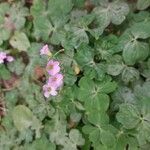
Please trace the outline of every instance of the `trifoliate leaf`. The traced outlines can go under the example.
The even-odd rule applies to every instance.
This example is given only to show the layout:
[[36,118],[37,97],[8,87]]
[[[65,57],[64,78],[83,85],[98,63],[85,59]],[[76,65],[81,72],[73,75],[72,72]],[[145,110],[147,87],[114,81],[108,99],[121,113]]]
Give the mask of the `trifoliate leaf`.
[[123,127],[128,128],[126,129],[131,129],[133,128],[137,130],[138,132],[136,136],[137,136],[138,141],[140,145],[142,145],[146,144],[146,141],[150,141],[149,137],[150,133],[149,131],[150,127],[149,122],[150,124],[150,113],[149,108],[150,106],[149,99],[145,98],[146,99],[138,100],[137,105],[127,104],[123,104],[120,106],[120,110],[118,114],[117,113],[117,118],[120,123],[122,123]]
[[[138,30],[139,29],[134,28],[137,30],[133,30],[133,33],[130,29],[126,31],[125,32],[121,37],[119,44],[121,49],[123,49],[123,56],[125,63],[129,65],[133,65],[137,62],[144,60],[148,57],[149,53],[149,47],[148,43],[147,43],[143,41],[141,41],[137,40],[141,38],[144,39],[148,37],[149,36],[149,32],[148,35],[146,32],[142,32],[142,29],[139,33]],[[140,35],[143,34],[143,38]],[[141,31],[141,34],[140,33]]]
[[108,122],[108,117],[106,113],[107,108],[108,110],[109,102],[109,96],[106,94],[110,93],[115,90],[116,86],[117,85],[113,82],[107,81],[102,82],[98,82],[96,83],[92,81],[92,80],[85,77],[80,80],[79,85],[80,86],[79,91],[78,98],[79,100],[84,102],[85,109],[87,113],[88,117],[88,119],[91,123],[95,124],[106,123]]
[[93,12],[95,15],[96,19],[95,21],[98,26],[98,31],[100,31],[99,34],[100,35],[107,26],[112,22],[112,23],[117,25],[122,23],[124,20],[129,11],[129,7],[128,6],[125,2],[119,1],[115,1],[110,3],[105,2],[107,3],[102,3],[100,6],[95,8]]
[[[97,124],[97,127],[94,127],[90,125],[86,125],[83,127],[83,131],[85,134],[89,134],[89,138],[95,148],[98,146],[102,147],[101,148],[104,147],[106,148],[103,150],[106,150],[110,148],[113,148],[115,146],[116,140],[116,139],[113,133],[114,128],[111,126],[106,126],[108,125],[102,126],[98,126]],[[99,148],[97,149],[96,150],[100,149]]]
[[75,48],[77,49],[82,43],[84,43],[88,44],[89,43],[89,39],[87,34],[83,28],[81,28],[74,26],[73,28],[73,25],[69,25],[65,26],[66,33],[67,31],[68,33],[68,37],[67,37],[70,41],[70,45],[71,45]]

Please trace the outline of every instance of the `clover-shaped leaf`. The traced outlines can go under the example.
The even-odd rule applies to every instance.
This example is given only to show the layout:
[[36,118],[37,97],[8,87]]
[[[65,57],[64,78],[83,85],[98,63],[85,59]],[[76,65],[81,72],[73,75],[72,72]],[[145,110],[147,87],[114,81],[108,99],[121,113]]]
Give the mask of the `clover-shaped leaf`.
[[[107,3],[109,2],[103,3],[101,3],[101,5],[97,7],[93,10],[94,15],[95,13],[95,19],[96,17],[95,23],[97,24],[97,28],[95,28],[93,29],[97,31],[96,32],[100,35],[102,34],[104,29],[112,22],[114,24],[118,25],[122,23],[125,19],[126,15],[129,13],[129,9],[128,5],[124,2],[120,1],[113,1],[115,2]],[[93,34],[95,37],[96,38],[99,36],[94,33]],[[91,33],[93,32],[91,29]]]
[[[85,110],[86,110],[88,115],[88,119],[91,123],[95,124],[99,124],[101,122],[108,122],[108,117],[106,113],[107,108],[108,110],[109,102],[109,96],[106,94],[110,93],[115,90],[116,86],[116,83],[114,82],[110,82],[112,81],[108,79],[108,80],[101,82],[97,82],[97,84],[93,81],[92,80],[85,77],[81,79],[79,84],[80,88],[79,89],[79,93],[78,98],[79,100],[84,102]],[[95,113],[98,112],[100,113]]]
[[[146,59],[149,54],[149,47],[148,43],[144,42],[146,41],[141,42],[143,41],[138,41],[138,38],[142,38],[140,33],[138,33],[138,30],[133,30],[133,33],[131,29],[130,29],[126,31],[125,32],[121,37],[119,44],[123,50],[123,57],[126,64],[130,65],[134,65],[135,63]],[[143,37],[144,40],[147,36],[149,36],[146,32]],[[140,32],[142,32],[143,35],[142,29]]]
[[117,115],[117,119],[121,124],[122,122],[123,127],[127,129],[136,129],[138,132],[136,136],[137,136],[138,141],[140,144],[141,145],[145,144],[148,139],[149,142],[149,138],[150,132],[149,132],[150,127],[149,122],[150,124],[150,116],[149,105],[150,107],[149,99],[145,98],[146,99],[139,100],[137,103],[137,105],[129,104],[124,104],[120,105],[120,110],[118,114]]
[[[115,132],[117,131],[111,126],[107,125],[99,126],[95,127],[90,125],[86,125],[83,127],[83,131],[85,134],[89,134],[89,138],[90,140],[93,144],[94,148],[96,148],[98,149],[103,147],[105,149],[113,148],[114,147],[116,143],[116,139],[114,133]],[[100,148],[97,148],[98,146]]]

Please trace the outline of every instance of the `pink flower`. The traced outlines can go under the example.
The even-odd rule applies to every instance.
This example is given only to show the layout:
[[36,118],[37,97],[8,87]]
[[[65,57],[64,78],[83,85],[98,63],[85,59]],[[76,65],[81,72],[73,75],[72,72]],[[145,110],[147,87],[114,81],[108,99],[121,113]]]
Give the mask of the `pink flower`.
[[47,65],[46,68],[46,69],[49,74],[49,75],[53,76],[59,72],[60,70],[59,62],[57,61],[50,60]]
[[40,51],[40,55],[47,55],[51,56],[51,52],[50,52],[47,44],[45,45],[44,45]]
[[4,59],[6,59],[6,57],[7,57],[5,52],[0,52],[0,64],[4,63]]
[[48,81],[48,85],[49,84],[57,89],[58,88],[63,84],[63,75],[59,73],[58,73],[53,76],[49,77]]
[[14,58],[11,56],[7,56],[6,59],[9,63],[10,62],[14,61]]
[[44,95],[47,99],[50,95],[55,96],[57,95],[57,93],[56,89],[49,84],[45,84],[43,87]]

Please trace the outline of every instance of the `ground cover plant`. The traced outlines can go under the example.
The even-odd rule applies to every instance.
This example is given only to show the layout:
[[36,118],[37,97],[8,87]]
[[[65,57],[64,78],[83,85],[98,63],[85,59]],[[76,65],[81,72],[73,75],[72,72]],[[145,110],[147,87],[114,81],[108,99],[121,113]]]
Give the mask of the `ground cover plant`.
[[1,0],[0,3],[0,150],[150,150],[150,44],[150,0]]

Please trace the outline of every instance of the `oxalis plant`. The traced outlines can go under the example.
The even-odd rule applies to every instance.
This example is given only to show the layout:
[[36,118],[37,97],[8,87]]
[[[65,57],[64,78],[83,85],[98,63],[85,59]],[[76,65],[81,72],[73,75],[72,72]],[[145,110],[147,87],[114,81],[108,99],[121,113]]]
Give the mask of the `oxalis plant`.
[[150,44],[150,0],[1,0],[0,5],[0,150],[150,150]]

